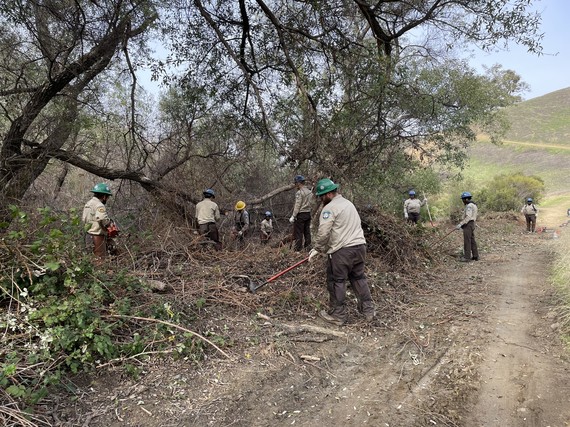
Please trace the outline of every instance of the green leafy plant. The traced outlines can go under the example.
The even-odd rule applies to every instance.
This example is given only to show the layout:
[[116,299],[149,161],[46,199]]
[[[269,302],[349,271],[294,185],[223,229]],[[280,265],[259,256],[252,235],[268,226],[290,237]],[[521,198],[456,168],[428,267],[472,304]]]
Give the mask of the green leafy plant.
[[478,202],[488,210],[499,212],[503,212],[515,210],[519,210],[525,202],[526,198],[531,197],[537,204],[542,197],[545,188],[544,182],[539,176],[528,176],[519,172],[511,174],[504,174],[496,176],[493,179],[480,193],[477,198]]
[[[4,342],[0,352],[0,386],[10,398],[31,406],[46,396],[50,386],[60,383],[67,372],[76,373],[90,370],[96,365],[135,358],[150,353],[173,351],[185,355],[194,353],[201,358],[203,350],[201,341],[194,336],[188,336],[160,322],[151,322],[142,327],[128,323],[134,312],[150,319],[163,319],[169,322],[178,322],[179,314],[170,304],[159,301],[151,304],[143,297],[145,291],[139,280],[121,271],[115,271],[112,276],[100,269],[95,269],[80,243],[83,233],[81,223],[76,213],[56,214],[48,209],[41,209],[31,215],[12,208],[13,221],[0,242],[0,302],[4,303],[0,312],[0,328],[4,333]],[[134,377],[139,373],[127,365],[124,369]]]

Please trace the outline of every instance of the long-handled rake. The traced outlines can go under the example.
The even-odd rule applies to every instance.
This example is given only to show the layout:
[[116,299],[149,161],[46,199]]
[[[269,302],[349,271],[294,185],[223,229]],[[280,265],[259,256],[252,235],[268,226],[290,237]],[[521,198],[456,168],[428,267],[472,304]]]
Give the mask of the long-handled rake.
[[425,196],[425,193],[423,193],[424,200],[426,200],[426,207],[428,214],[431,226],[434,227],[434,225],[431,214],[428,203]]
[[300,261],[280,272],[271,277],[261,284],[257,284],[247,276],[243,275],[235,276],[233,277],[238,277],[247,279],[248,281],[247,287],[250,292],[255,294],[257,290],[261,288],[271,282],[290,271],[303,264],[309,260],[309,257],[307,257]]
[[431,245],[430,249],[432,250],[437,247],[450,235],[458,229],[454,228],[438,240],[433,244]]

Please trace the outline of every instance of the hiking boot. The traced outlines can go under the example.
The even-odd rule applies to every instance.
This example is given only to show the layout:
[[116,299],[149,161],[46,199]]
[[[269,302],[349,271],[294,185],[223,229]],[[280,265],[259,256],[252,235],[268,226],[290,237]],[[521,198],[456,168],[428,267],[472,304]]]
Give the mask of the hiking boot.
[[341,326],[345,324],[345,321],[332,316],[333,315],[328,314],[325,310],[321,310],[318,314],[320,318],[330,323],[334,324],[338,326]]
[[463,257],[462,257],[458,260],[461,262],[470,262],[471,260],[467,258]]
[[368,324],[369,323],[373,321],[375,317],[375,313],[371,313],[373,314],[369,314],[365,315],[365,320]]
[[472,257],[471,260],[474,261],[478,261],[479,259],[479,257]]

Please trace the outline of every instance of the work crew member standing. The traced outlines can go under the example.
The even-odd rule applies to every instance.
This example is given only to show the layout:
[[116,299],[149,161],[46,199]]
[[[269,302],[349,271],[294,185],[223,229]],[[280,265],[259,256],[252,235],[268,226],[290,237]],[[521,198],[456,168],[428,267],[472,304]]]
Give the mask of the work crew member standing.
[[108,185],[104,183],[98,183],[91,191],[94,195],[85,205],[83,210],[82,219],[85,224],[86,230],[86,243],[87,247],[92,246],[94,255],[98,261],[102,260],[107,254],[107,241],[106,243],[107,232],[106,227],[112,223],[107,213],[105,205],[112,194]]
[[260,225],[261,237],[261,242],[266,244],[269,240],[273,231],[272,217],[272,213],[270,211],[266,211],[264,220],[262,220]]
[[220,220],[221,217],[218,205],[211,199],[215,199],[215,192],[211,189],[207,189],[203,192],[204,198],[201,202],[196,204],[195,214],[198,225],[198,230],[200,234],[208,238],[214,242],[214,247],[216,250],[220,250],[222,246],[219,238],[219,234],[216,222]]
[[311,235],[310,228],[311,218],[312,196],[311,192],[305,185],[305,179],[301,174],[294,177],[294,182],[297,189],[293,213],[289,221],[294,224],[295,251],[301,251],[302,248],[309,248],[311,244]]
[[365,272],[366,241],[363,232],[359,215],[354,205],[337,193],[338,185],[329,179],[321,179],[317,184],[316,195],[321,198],[323,204],[318,231],[314,242],[314,246],[309,255],[309,262],[318,252],[327,253],[327,288],[329,292],[329,310],[319,312],[319,316],[328,322],[338,325],[342,325],[346,322],[348,315],[346,307],[346,279],[350,281],[354,293],[357,299],[358,311],[365,316],[367,321],[372,321],[374,317],[374,308]]
[[412,223],[417,224],[420,217],[420,213],[421,207],[425,205],[428,200],[424,198],[423,202],[416,198],[416,194],[414,190],[410,190],[409,193],[409,197],[404,203],[404,215],[405,219]]
[[243,242],[244,236],[248,233],[249,227],[249,212],[245,209],[246,205],[244,201],[239,200],[235,205],[234,222],[234,228],[233,233],[235,238],[237,238],[239,242]]
[[527,232],[531,233],[535,232],[536,221],[538,210],[534,204],[532,198],[527,198],[527,204],[522,207],[521,211],[524,215],[526,220]]
[[464,257],[460,259],[462,262],[477,261],[479,258],[477,245],[475,239],[475,234],[474,234],[478,210],[476,204],[471,201],[472,197],[471,193],[467,192],[462,192],[461,197],[464,207],[464,212],[462,221],[455,227],[458,229],[463,229],[464,245]]

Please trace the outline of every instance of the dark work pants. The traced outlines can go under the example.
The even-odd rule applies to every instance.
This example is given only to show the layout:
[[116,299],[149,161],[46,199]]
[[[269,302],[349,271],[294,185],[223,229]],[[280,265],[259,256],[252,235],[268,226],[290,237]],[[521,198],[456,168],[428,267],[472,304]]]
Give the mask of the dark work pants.
[[219,233],[217,227],[215,223],[209,223],[205,224],[200,224],[198,227],[200,234],[206,237],[215,242],[214,246],[216,250],[220,250],[222,245],[219,239]]
[[[295,250],[299,251],[303,248],[309,248],[311,244],[311,234],[310,230],[311,216],[310,212],[299,212],[294,223],[294,228]],[[304,237],[304,243],[302,242]]]
[[535,231],[536,221],[536,214],[526,214],[525,217],[526,221],[527,231],[533,232]]
[[464,256],[466,259],[477,258],[479,257],[478,252],[477,244],[476,243],[474,231],[475,231],[475,221],[470,221],[465,225],[463,226],[464,246]]
[[415,213],[409,212],[408,215],[408,221],[412,223],[417,224],[420,217],[420,213]]
[[358,311],[364,315],[374,315],[374,308],[368,283],[364,272],[366,251],[366,245],[361,245],[343,248],[328,256],[327,265],[327,288],[329,292],[329,314],[338,319],[346,321],[348,314],[345,303],[346,295],[346,280],[348,279],[352,287],[354,293],[357,299]]

